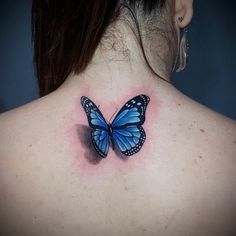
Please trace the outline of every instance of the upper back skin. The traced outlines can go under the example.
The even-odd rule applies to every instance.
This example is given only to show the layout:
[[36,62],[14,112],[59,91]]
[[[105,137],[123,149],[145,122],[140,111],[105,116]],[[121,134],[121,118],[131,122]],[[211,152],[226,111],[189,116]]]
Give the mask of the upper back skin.
[[[59,89],[47,96],[29,104],[1,115],[0,120],[0,229],[1,235],[138,235],[179,236],[192,235],[232,235],[236,233],[234,222],[236,215],[236,123],[196,103],[183,95],[174,88],[169,86],[153,86],[121,90],[98,89],[92,91],[84,88],[71,90],[66,88]],[[88,125],[86,117],[80,103],[81,96],[87,96],[95,102],[107,120],[131,98],[139,94],[147,94],[151,99],[146,111],[146,120],[143,125],[147,138],[140,152],[124,160],[110,147],[108,156],[94,163],[86,146],[93,149],[90,143],[85,144],[83,127]]]

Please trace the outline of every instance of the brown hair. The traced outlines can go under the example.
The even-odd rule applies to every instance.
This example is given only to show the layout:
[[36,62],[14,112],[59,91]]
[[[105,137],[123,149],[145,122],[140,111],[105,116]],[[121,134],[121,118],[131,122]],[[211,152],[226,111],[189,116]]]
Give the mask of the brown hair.
[[[36,71],[41,97],[57,89],[65,80],[72,71],[78,74],[84,71],[92,58],[95,51],[105,31],[110,23],[115,20],[119,13],[120,0],[74,0],[66,1],[44,0],[33,0],[32,9],[32,38],[34,45],[34,59],[36,66]],[[165,0],[127,0],[126,5],[133,9],[138,4],[142,5],[145,13],[149,13],[156,8],[164,6]]]

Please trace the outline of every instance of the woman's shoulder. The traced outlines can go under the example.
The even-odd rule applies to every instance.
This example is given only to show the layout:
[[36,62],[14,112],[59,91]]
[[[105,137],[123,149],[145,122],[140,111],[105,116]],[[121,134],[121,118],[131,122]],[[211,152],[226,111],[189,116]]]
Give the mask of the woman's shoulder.
[[166,150],[165,156],[176,156],[186,163],[192,163],[194,166],[196,162],[204,163],[201,161],[205,160],[204,164],[207,168],[216,170],[219,167],[225,166],[224,173],[226,174],[226,169],[230,168],[236,170],[235,160],[236,154],[236,123],[235,121],[220,114],[194,101],[190,98],[184,95],[176,89],[170,86],[164,93],[167,96],[161,102],[161,108],[156,120],[157,125],[155,139],[161,143],[154,148],[157,153],[160,147],[164,147],[167,144],[169,148],[164,150]]
[[53,94],[48,96],[44,97],[22,106],[7,112],[0,114],[0,137],[1,141],[0,148],[0,159],[4,158],[5,154],[7,157],[12,156],[10,157],[21,155],[23,151],[26,156],[32,154],[32,147],[34,147],[36,151],[39,150],[42,155],[46,155],[47,151],[51,150],[62,137],[63,136],[61,132],[65,130],[63,126],[68,126],[68,121],[65,120],[70,118],[68,114],[70,109],[69,103],[67,106],[64,106],[63,101],[58,99],[58,97]]
[[216,154],[217,150],[219,155],[228,155],[232,157],[236,156],[236,122],[233,120],[203,105],[180,93],[179,96],[177,94],[177,100],[175,103],[177,114],[178,119],[181,119],[180,126],[184,127],[184,134],[189,137],[189,141],[192,140],[192,144],[201,144],[201,146],[196,148],[202,149],[204,148],[213,154]]
[[[153,142],[165,142],[164,136],[168,133],[168,143],[175,139],[178,140],[170,145],[180,148],[182,144],[194,153],[201,150],[209,153],[209,155],[221,155],[234,157],[236,150],[236,122],[215,112],[204,106],[192,100],[176,90],[171,88],[167,91],[163,91],[163,94],[159,93],[159,107],[156,119],[152,119],[154,123],[149,125],[157,128],[159,136]],[[0,153],[4,150],[14,154],[28,143],[29,144],[35,141],[37,147],[41,147],[40,143],[50,143],[53,147],[61,140],[65,139],[65,134],[71,127],[77,123],[84,122],[84,115],[82,109],[80,109],[80,100],[78,96],[66,98],[62,92],[57,92],[50,95],[13,110],[0,115],[0,135],[1,142]],[[149,115],[154,116],[154,113],[151,115],[152,109],[147,111],[147,121]]]
[[[236,122],[196,102],[184,95],[174,88],[171,87],[164,91],[157,100],[159,105],[158,113],[156,121],[157,127],[161,129],[158,124],[171,135],[173,133],[178,132],[186,137],[190,134],[194,139],[206,140],[206,146],[213,149],[222,148],[227,153],[233,150],[235,151],[236,145]],[[19,144],[19,140],[29,139],[40,136],[44,130],[48,135],[44,137],[47,138],[50,132],[60,129],[60,130],[72,125],[75,121],[75,114],[80,121],[79,116],[83,116],[82,109],[79,113],[80,101],[79,96],[75,97],[65,98],[63,92],[57,92],[10,111],[0,114],[1,143],[5,142],[14,144],[14,141]],[[159,118],[166,121],[160,123]]]

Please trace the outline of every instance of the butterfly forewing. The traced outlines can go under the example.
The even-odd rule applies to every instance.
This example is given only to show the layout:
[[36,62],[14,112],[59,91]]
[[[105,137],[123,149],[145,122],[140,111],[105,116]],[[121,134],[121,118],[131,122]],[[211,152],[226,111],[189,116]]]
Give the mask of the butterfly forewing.
[[88,98],[84,96],[82,96],[81,99],[81,103],[87,116],[88,122],[90,127],[93,128],[100,128],[108,130],[108,125],[105,119],[100,111],[96,105]]
[[114,119],[112,123],[112,128],[116,128],[118,127],[130,125],[135,124],[136,126],[140,126],[144,123],[145,119],[145,116],[146,108],[150,100],[150,99],[148,96],[144,95],[140,95],[131,99],[123,106]]

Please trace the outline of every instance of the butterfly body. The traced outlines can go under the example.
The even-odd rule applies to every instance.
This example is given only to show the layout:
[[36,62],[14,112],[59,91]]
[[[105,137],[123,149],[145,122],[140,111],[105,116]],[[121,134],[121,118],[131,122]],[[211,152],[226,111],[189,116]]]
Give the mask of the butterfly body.
[[111,144],[113,151],[117,146],[123,155],[130,156],[136,153],[141,149],[144,142],[146,138],[145,132],[142,126],[145,120],[145,116],[146,108],[150,100],[148,96],[144,95],[138,95],[127,102],[121,109],[117,114],[113,121],[110,123],[107,122],[98,108],[90,99],[85,96],[81,97],[81,103],[84,109],[87,116],[88,122],[92,130],[91,135],[92,142],[95,149],[102,158],[107,156],[110,144]]
[[113,136],[112,132],[113,133],[112,125],[110,122],[108,125],[108,134],[110,138],[110,140],[111,146],[114,151],[115,148],[115,144],[112,134]]

